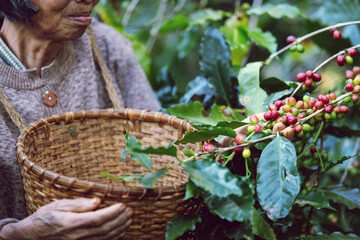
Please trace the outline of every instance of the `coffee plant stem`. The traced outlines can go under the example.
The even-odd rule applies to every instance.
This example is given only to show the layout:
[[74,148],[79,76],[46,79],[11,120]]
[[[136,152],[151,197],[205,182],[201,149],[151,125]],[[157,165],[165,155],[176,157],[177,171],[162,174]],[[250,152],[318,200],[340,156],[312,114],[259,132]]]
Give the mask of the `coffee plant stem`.
[[[313,70],[313,73],[315,73],[324,66],[334,59],[338,57],[337,56],[346,54],[346,51],[349,49],[355,48],[359,48],[360,46],[360,44],[356,45],[355,45],[351,47],[338,52],[338,53],[332,56],[324,61],[317,67]],[[295,89],[291,95],[292,98],[296,93],[301,88],[304,83],[301,84]]]
[[298,44],[307,39],[312,37],[313,36],[323,32],[331,30],[333,28],[337,28],[349,25],[356,24],[360,24],[360,21],[351,21],[353,22],[348,22],[340,23],[327,27],[326,27],[310,33],[298,38],[292,43],[283,48],[276,52],[272,54],[265,60],[264,65],[268,65],[274,58],[284,52],[290,48],[294,45]]
[[180,165],[184,163],[188,162],[195,159],[196,157],[197,156],[193,156],[189,158],[182,161],[183,162],[175,163],[165,168],[169,169],[175,166]]
[[[322,109],[318,110],[312,114],[300,120],[298,124],[302,124],[304,123],[310,119],[314,117],[325,110],[324,109],[323,107]],[[344,99],[348,96],[354,93],[350,92],[348,92],[340,96],[335,100],[329,103],[331,105],[332,105],[341,101]]]

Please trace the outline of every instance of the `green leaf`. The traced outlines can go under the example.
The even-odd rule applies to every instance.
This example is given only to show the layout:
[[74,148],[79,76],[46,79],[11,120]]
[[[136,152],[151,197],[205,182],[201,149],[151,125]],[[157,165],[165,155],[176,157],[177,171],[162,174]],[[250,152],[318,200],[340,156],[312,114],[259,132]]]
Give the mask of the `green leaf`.
[[187,88],[188,90],[180,100],[180,103],[186,105],[190,103],[191,99],[195,96],[214,95],[214,92],[212,88],[211,90],[211,85],[207,80],[207,79],[202,76],[197,76],[195,79],[188,83]]
[[295,149],[292,143],[284,137],[278,136],[273,140],[271,141],[263,151],[258,162],[257,169],[257,193],[260,205],[266,211],[269,218],[274,220],[286,217],[290,211],[295,198],[300,190],[300,178],[296,163],[297,158]]
[[[240,121],[243,120],[244,116],[238,113],[233,109],[229,107],[216,105],[216,104],[212,106],[210,114],[205,112],[203,104],[197,101],[195,101],[186,106],[181,104],[176,105],[166,109],[170,114],[178,117],[192,122],[195,124],[216,125],[220,122],[224,122]],[[224,126],[224,123],[223,123],[218,126]]]
[[165,167],[155,172],[156,173],[148,174],[144,175],[140,180],[139,178],[139,183],[140,183],[146,187],[146,188],[150,188],[154,185],[156,180],[157,180],[166,174],[168,170],[169,169]]
[[253,225],[252,223],[253,229],[253,233],[263,239],[270,240],[276,240],[276,236],[273,230],[265,220],[255,208],[253,208]]
[[204,141],[218,136],[221,135],[233,137],[233,138],[236,137],[236,133],[232,128],[226,127],[205,127],[198,131],[190,131],[186,133],[182,139],[175,142],[175,144],[198,143],[196,142],[199,142]]
[[242,182],[243,195],[241,196],[231,195],[224,198],[213,195],[207,192],[203,193],[203,198],[205,203],[208,207],[211,212],[221,218],[231,222],[236,221],[242,222],[242,221],[250,219],[252,215],[252,206],[254,203],[252,192],[248,184]]
[[349,209],[360,208],[360,193],[359,189],[355,188],[346,188],[341,186],[338,186],[334,187],[329,190],[320,190],[328,199],[337,203],[339,203],[343,204],[349,208]]
[[256,15],[261,15],[266,14],[273,18],[278,19],[285,17],[292,18],[299,17],[303,16],[302,15],[300,11],[297,7],[287,4],[275,4],[277,5],[270,4],[266,4],[262,6],[250,9],[247,14]]
[[359,157],[360,155],[360,153],[359,153],[352,156],[344,156],[339,160],[331,162],[329,161],[325,162],[324,167],[323,173],[324,172],[325,172],[329,170],[335,166],[344,162],[349,159],[356,157]]
[[[132,160],[138,161],[140,164],[148,169],[152,172],[152,161],[150,157],[146,154],[142,153],[139,153],[135,151],[134,150],[142,148],[140,143],[136,138],[131,136],[128,133],[126,134],[125,135],[126,149],[124,150],[126,153],[130,153]],[[121,155],[124,156],[124,154]]]
[[190,16],[191,22],[192,25],[195,26],[203,25],[207,23],[212,22],[218,21],[223,19],[223,17],[227,15],[227,13],[220,10],[214,10],[210,8],[206,8],[208,9],[203,9],[191,14]]
[[202,191],[201,188],[197,187],[191,180],[192,179],[190,179],[187,184],[186,187],[186,191],[184,199],[183,199],[184,201],[189,199],[192,198],[199,198],[199,195],[200,197]]
[[360,236],[354,235],[356,234],[351,234],[347,235],[340,233],[333,233],[330,235],[323,235],[309,236],[305,239],[308,240],[359,240],[360,238]]
[[107,173],[100,173],[101,176],[108,177],[114,180],[119,180],[123,181],[128,182],[135,180],[141,179],[144,175],[134,174],[136,175],[125,175],[117,177],[111,175]]
[[241,69],[238,76],[238,80],[240,89],[239,96],[240,102],[246,107],[247,111],[247,115],[251,115],[263,112],[267,109],[262,105],[267,95],[264,90],[260,88],[259,80],[260,76],[260,69],[262,65],[262,62],[254,62],[252,63],[248,63],[245,67]]
[[214,195],[221,197],[226,197],[232,195],[243,196],[243,186],[241,178],[231,173],[229,169],[218,163],[207,159],[202,160],[196,160],[188,162],[182,164],[184,170],[189,176],[191,180],[197,186]]
[[167,226],[166,235],[165,234],[166,240],[175,240],[186,232],[188,231],[195,230],[195,224],[201,222],[201,218],[199,215],[193,216],[178,215],[171,219]]
[[208,28],[205,32],[203,37],[201,41],[199,53],[200,55],[200,68],[202,75],[208,79],[217,95],[226,101],[227,105],[230,105],[230,97],[228,97],[232,95],[232,89],[231,78],[232,74],[231,57],[229,48],[222,33],[217,29]]
[[172,32],[180,28],[186,27],[189,23],[189,19],[183,15],[177,14],[178,15],[174,15],[173,18],[165,21],[162,26],[159,30],[159,33],[164,34]]
[[279,92],[285,90],[290,90],[296,88],[298,85],[298,83],[293,82],[283,81],[277,78],[273,77],[262,80],[260,83],[261,88],[266,91],[267,94],[270,95],[268,94]]
[[327,197],[321,192],[317,191],[311,191],[310,193],[305,196],[297,198],[294,203],[299,205],[301,207],[308,205],[316,208],[317,209],[327,208],[333,210],[337,210],[335,209],[329,205],[329,201]]
[[254,41],[256,45],[266,48],[270,53],[272,53],[276,52],[277,48],[277,44],[276,39],[272,34],[272,33],[268,31],[264,32],[259,28],[254,29],[256,30],[252,30],[248,32],[250,38]]
[[[267,145],[272,141],[270,140],[266,140],[268,141],[257,142],[259,143],[254,144],[255,147],[260,150],[264,150]],[[270,135],[263,132],[259,132],[261,133],[256,133],[252,136],[251,136],[250,140],[256,140],[267,136]]]

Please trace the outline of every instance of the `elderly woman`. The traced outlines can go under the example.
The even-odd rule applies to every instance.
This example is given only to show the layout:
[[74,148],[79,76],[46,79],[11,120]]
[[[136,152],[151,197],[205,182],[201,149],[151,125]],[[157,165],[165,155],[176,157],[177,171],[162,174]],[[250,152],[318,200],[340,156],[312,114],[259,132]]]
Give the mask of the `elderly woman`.
[[[0,0],[0,7],[0,88],[10,101],[12,105],[22,117],[27,125],[42,118],[68,111],[79,111],[85,109],[100,109],[112,107],[99,66],[95,63],[89,35],[85,33],[90,24],[104,63],[122,106],[135,108],[158,110],[160,107],[139,64],[135,60],[130,42],[109,27],[91,18],[90,13],[99,0]],[[0,239],[117,239],[131,223],[132,210],[121,204],[98,210],[100,199],[59,200],[41,208],[31,216],[27,216],[19,166],[14,153],[14,144],[19,132],[1,103],[0,106]]]

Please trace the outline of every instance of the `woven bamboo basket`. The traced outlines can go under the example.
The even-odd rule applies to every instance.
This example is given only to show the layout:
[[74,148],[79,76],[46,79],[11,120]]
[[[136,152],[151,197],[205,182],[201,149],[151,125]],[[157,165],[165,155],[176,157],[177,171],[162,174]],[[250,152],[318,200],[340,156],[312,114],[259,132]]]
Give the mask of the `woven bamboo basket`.
[[[32,214],[40,207],[58,199],[72,199],[82,197],[98,197],[102,199],[101,207],[105,207],[118,202],[123,202],[134,209],[133,222],[122,239],[165,239],[166,225],[177,213],[192,214],[199,208],[200,201],[192,199],[184,202],[185,188],[188,178],[180,166],[171,167],[166,176],[158,180],[153,188],[146,188],[136,182],[128,182],[114,181],[99,174],[108,173],[114,176],[149,173],[149,171],[128,155],[124,163],[120,163],[121,159],[121,153],[125,148],[124,135],[127,129],[130,135],[136,137],[144,147],[151,146],[155,147],[164,146],[182,137],[184,133],[193,129],[187,121],[166,114],[128,109],[116,111],[110,109],[106,110],[85,111],[52,116],[32,124],[24,130],[18,139],[16,146],[17,157],[22,167],[22,174],[28,213]],[[175,157],[153,155],[153,172],[177,162]],[[200,144],[189,144],[180,147],[198,151],[202,148]],[[193,234],[188,234],[185,239],[197,239]],[[180,157],[185,158],[179,150]]]

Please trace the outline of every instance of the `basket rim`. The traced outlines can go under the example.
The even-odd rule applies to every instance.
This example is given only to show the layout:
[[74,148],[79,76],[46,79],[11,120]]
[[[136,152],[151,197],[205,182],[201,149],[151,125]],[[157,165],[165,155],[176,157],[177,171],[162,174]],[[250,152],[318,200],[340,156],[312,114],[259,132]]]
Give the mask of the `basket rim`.
[[17,158],[25,172],[45,181],[58,188],[84,193],[103,193],[103,197],[118,197],[120,194],[123,197],[133,197],[141,199],[144,197],[154,197],[159,198],[162,196],[171,195],[184,191],[186,187],[186,183],[170,186],[162,186],[150,188],[140,187],[127,187],[116,183],[106,184],[93,182],[65,176],[45,169],[31,161],[24,151],[24,142],[30,135],[34,133],[38,134],[38,129],[44,127],[45,139],[49,139],[51,133],[50,129],[51,124],[58,124],[61,122],[68,124],[76,120],[82,120],[92,118],[112,118],[127,119],[131,121],[139,120],[149,122],[165,123],[174,126],[180,127],[179,132],[179,138],[186,132],[195,130],[188,121],[181,119],[177,117],[160,112],[155,112],[148,110],[136,110],[128,108],[120,110],[109,109],[103,110],[83,110],[79,112],[66,112],[60,115],[54,115],[48,118],[44,118],[31,124],[23,130],[17,140],[15,148]]

